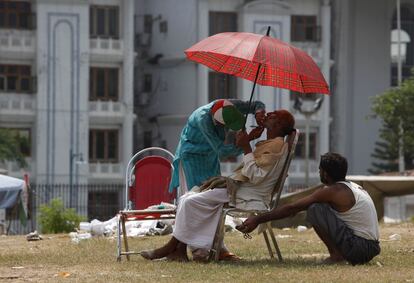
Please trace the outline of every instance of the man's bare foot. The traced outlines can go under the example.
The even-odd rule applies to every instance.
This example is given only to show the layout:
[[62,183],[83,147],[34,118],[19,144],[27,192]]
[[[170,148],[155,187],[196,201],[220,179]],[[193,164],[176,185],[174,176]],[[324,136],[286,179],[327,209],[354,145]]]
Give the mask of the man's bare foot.
[[157,249],[149,250],[145,250],[140,252],[141,256],[149,260],[159,259],[165,257],[176,250],[178,244],[180,243],[176,238],[172,237],[167,244]]
[[142,257],[148,260],[152,260],[157,259],[162,257],[157,256],[157,253],[156,255],[155,250],[143,250],[145,251],[141,251],[140,254]]
[[189,260],[187,254],[183,254],[183,253],[177,250],[167,255],[166,258],[171,261],[186,262],[190,261]]
[[145,250],[140,252],[140,255],[146,259],[148,260],[152,260],[159,259],[165,257],[169,254],[169,250],[164,248],[158,248],[160,249],[149,250]]

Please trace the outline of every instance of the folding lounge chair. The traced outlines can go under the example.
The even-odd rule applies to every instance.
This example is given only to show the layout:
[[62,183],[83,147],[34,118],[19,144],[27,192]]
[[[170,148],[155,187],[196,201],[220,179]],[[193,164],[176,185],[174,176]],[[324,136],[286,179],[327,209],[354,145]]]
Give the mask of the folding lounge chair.
[[[246,217],[257,214],[264,213],[276,207],[277,207],[284,185],[286,177],[287,177],[290,164],[295,152],[296,145],[298,141],[299,132],[296,128],[287,138],[288,148],[288,153],[281,172],[272,192],[271,202],[269,205],[270,209],[263,211],[238,209],[233,207],[224,207],[221,217],[218,224],[212,247],[210,251],[209,260],[213,260],[218,261],[219,259],[221,244],[224,238],[225,228],[224,230],[225,219],[227,215],[235,217]],[[274,258],[274,253],[271,246],[268,235],[269,232],[276,253],[280,262],[284,260],[283,259],[271,226],[271,222],[260,224],[258,229],[261,229],[271,258]]]
[[[118,213],[117,242],[117,260],[121,261],[122,255],[125,255],[129,261],[129,255],[139,253],[129,250],[127,235],[125,227],[126,221],[140,220],[171,219],[175,219],[175,209],[162,209],[146,210],[149,206],[159,204],[162,202],[175,203],[175,195],[168,192],[169,185],[173,168],[172,163],[174,155],[162,148],[154,147],[141,150],[132,157],[128,163],[126,171],[125,208]],[[121,232],[124,246],[124,251],[123,251],[121,239]]]

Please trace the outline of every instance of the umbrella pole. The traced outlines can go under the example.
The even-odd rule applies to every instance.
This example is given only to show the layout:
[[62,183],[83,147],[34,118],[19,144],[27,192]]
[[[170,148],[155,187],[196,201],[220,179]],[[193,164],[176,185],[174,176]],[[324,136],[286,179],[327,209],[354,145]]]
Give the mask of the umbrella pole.
[[258,68],[256,74],[254,83],[252,89],[248,105],[247,111],[245,115],[244,124],[244,129],[243,127],[244,131],[246,128],[245,126],[249,112],[250,112],[251,104],[255,88],[258,76],[260,71],[261,65],[260,63],[258,66]]
[[[259,64],[258,67],[255,78],[251,93],[248,105],[247,112],[245,115],[243,131],[244,130],[246,129],[245,123],[246,125],[248,115],[250,111],[251,105],[252,100],[254,92],[258,77],[261,67],[262,64]],[[271,25],[270,27],[269,25],[266,34],[266,36],[269,36],[270,34]]]

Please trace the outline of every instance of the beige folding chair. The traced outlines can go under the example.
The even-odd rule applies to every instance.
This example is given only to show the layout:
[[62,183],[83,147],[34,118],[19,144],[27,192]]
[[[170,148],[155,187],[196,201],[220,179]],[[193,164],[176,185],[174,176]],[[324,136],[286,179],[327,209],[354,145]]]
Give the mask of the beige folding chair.
[[[260,211],[256,210],[244,210],[232,207],[224,207],[218,224],[213,243],[212,248],[210,251],[209,260],[214,260],[218,262],[225,231],[224,227],[226,215],[229,215],[235,217],[247,217],[251,215],[255,215],[267,212],[277,207],[284,185],[292,158],[293,158],[296,146],[299,136],[299,132],[296,128],[291,134],[286,137],[286,140],[288,144],[288,153],[281,172],[272,192],[271,199],[272,199],[269,210]],[[258,227],[262,229],[263,235],[271,258],[274,258],[274,253],[267,233],[269,233],[276,253],[278,257],[279,261],[283,261],[282,256],[272,229],[271,222],[267,222]]]

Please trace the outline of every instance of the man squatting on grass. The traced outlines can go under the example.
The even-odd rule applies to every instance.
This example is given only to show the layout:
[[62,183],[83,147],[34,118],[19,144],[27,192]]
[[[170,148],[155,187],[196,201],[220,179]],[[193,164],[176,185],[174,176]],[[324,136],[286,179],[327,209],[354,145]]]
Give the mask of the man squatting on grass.
[[345,179],[347,171],[347,160],[339,154],[333,153],[327,153],[321,157],[319,169],[320,181],[327,186],[295,202],[278,207],[267,213],[257,216],[250,217],[242,224],[236,228],[242,232],[247,233],[253,231],[260,223],[283,218],[293,215],[300,211],[307,209],[307,221],[312,224],[316,233],[328,248],[331,257],[326,259],[327,264],[346,260],[353,265],[366,263],[380,253],[378,221],[374,204],[369,194],[358,185]]
[[[253,135],[256,139],[264,129],[254,130],[249,134],[244,131],[238,131],[236,138],[236,145],[244,150],[243,164],[228,178],[219,176],[210,179],[201,186],[202,193],[194,193],[195,189],[181,197],[178,203],[175,226],[172,239],[162,247],[154,250],[141,251],[141,256],[150,260],[165,257],[171,260],[188,261],[186,249],[188,244],[193,249],[193,260],[200,261],[205,261],[211,248],[224,203],[229,203],[238,208],[265,210],[270,202],[271,192],[283,167],[283,162],[286,158],[288,151],[288,145],[284,141],[284,137],[292,132],[295,123],[292,115],[285,109],[267,113],[262,126],[267,130],[267,140],[258,142],[253,152],[250,143]],[[219,258],[223,260],[239,260],[237,256],[228,252],[222,242],[223,252]],[[261,131],[257,134],[251,135],[255,131]]]

